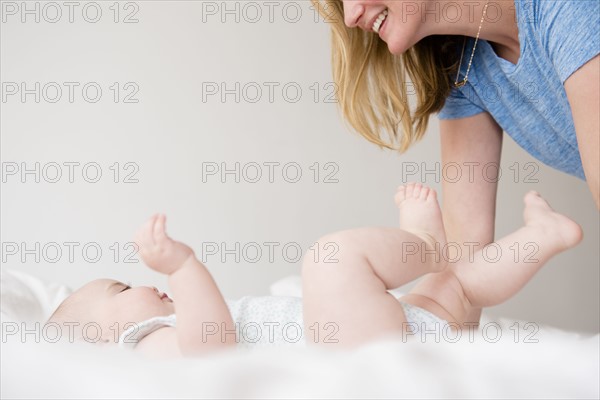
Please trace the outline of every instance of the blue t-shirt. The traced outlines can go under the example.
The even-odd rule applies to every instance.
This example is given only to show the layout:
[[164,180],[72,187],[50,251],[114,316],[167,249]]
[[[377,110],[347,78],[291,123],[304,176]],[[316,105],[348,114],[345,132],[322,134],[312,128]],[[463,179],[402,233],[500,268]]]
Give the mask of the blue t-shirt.
[[[439,119],[451,119],[467,117],[487,111],[501,127],[513,140],[534,157],[552,167],[585,180],[571,111],[564,87],[565,80],[578,69],[600,52],[600,0],[514,0],[519,33],[520,57],[516,65],[498,56],[487,41],[479,39],[466,85],[460,88],[453,88],[439,114]],[[469,37],[466,44],[458,81],[463,80],[475,40]],[[484,23],[482,29],[491,22],[488,17]]]

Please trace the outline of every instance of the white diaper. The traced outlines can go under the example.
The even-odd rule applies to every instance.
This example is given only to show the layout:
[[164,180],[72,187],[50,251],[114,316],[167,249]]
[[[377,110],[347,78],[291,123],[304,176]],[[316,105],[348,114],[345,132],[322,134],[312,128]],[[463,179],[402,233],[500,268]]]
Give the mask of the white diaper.
[[404,311],[407,322],[410,324],[409,328],[415,328],[421,332],[427,331],[432,332],[439,332],[449,323],[428,311],[422,308],[406,303],[400,301]]
[[298,297],[278,296],[265,296],[259,297],[247,296],[235,301],[226,301],[239,334],[239,345],[246,347],[305,345],[305,338],[302,309],[302,298]]

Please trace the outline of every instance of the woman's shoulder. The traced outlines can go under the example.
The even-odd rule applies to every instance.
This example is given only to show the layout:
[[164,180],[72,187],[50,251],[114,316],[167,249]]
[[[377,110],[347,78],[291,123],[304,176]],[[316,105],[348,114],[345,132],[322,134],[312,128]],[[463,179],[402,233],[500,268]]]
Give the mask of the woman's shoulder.
[[[585,31],[598,32],[599,9],[600,3],[598,0],[515,0],[515,4],[519,3],[522,16],[526,23],[532,24],[539,29],[558,31],[570,34]],[[589,24],[593,22],[597,22],[594,24]]]
[[522,1],[523,17],[526,23],[533,23],[534,30],[537,34],[536,40],[551,61],[561,80],[562,83],[577,69],[587,61],[600,52],[600,0],[515,0]]

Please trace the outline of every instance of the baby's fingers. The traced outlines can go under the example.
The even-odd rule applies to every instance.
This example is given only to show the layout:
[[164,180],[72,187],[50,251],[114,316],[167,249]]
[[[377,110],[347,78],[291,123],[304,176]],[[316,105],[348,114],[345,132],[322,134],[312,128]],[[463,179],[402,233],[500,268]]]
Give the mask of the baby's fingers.
[[164,214],[160,214],[157,218],[153,230],[154,242],[158,243],[167,239],[167,236],[165,231],[166,217]]
[[153,231],[158,214],[154,214],[138,231],[135,236],[135,240],[137,244],[141,247],[150,247],[154,245],[153,235]]

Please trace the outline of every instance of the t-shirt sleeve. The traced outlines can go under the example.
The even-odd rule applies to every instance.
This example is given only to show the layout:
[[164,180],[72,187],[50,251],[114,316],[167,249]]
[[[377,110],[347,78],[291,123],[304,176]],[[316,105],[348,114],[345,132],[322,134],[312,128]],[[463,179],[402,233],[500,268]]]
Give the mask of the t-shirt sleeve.
[[600,0],[540,0],[538,12],[538,28],[544,45],[552,63],[563,84],[569,76],[590,60],[600,53]]
[[487,111],[472,102],[457,88],[452,88],[451,91],[438,115],[438,119],[453,119],[464,118],[472,116],[485,111]]

